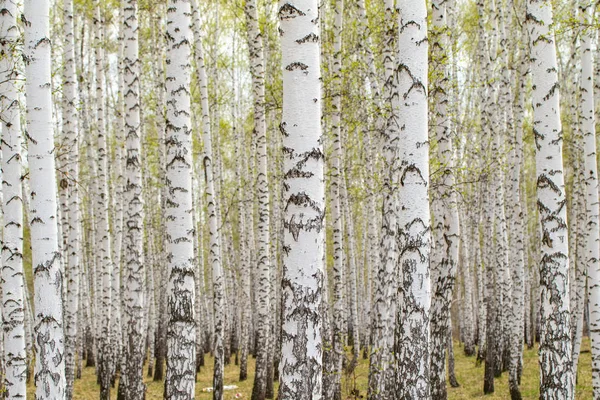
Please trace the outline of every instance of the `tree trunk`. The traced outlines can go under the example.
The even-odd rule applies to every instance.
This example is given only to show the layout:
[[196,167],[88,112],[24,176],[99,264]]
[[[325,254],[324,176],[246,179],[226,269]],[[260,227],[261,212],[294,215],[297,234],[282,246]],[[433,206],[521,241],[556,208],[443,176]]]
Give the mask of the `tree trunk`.
[[110,338],[111,326],[112,278],[112,259],[108,211],[109,198],[108,189],[108,160],[106,130],[105,126],[104,93],[104,37],[103,32],[104,18],[101,4],[97,3],[95,7],[94,25],[95,39],[96,85],[96,103],[97,111],[96,115],[97,147],[97,187],[96,198],[97,224],[96,241],[98,253],[101,292],[99,342],[99,367],[97,371],[100,385],[100,400],[110,399],[112,351]]
[[428,113],[427,92],[428,70],[427,21],[427,7],[425,1],[401,0],[398,4],[399,16],[398,91],[403,100],[398,111],[398,123],[400,131],[398,156],[400,160],[399,173],[400,177],[398,227],[398,246],[401,283],[398,290],[399,303],[397,320],[398,344],[396,383],[398,398],[430,399],[430,335],[431,279],[430,275],[431,221],[429,206],[429,146],[422,143],[428,143]]
[[[600,363],[600,250],[598,244],[600,240],[600,231],[597,165],[596,154],[596,141],[595,122],[593,60],[591,30],[584,28],[581,37],[581,109],[582,131],[584,141],[585,169],[583,167],[586,191],[586,210],[587,218],[585,226],[587,231],[586,238],[585,255],[589,292],[588,296],[590,317],[590,332],[592,355],[592,379],[594,398],[600,398],[600,371],[597,367]],[[590,23],[594,7],[581,0],[581,14],[584,25]],[[573,316],[579,322],[582,315]],[[575,377],[577,365],[574,363],[574,371]]]
[[189,1],[170,0],[167,7],[167,39],[166,84],[167,123],[166,138],[166,179],[168,188],[166,202],[166,214],[167,256],[169,272],[168,301],[167,354],[167,370],[164,397],[171,400],[195,399],[195,382],[196,360],[195,342],[196,336],[194,303],[195,299],[193,235],[194,233],[193,220],[189,215],[192,205],[192,133],[190,100],[191,66],[190,62],[192,37],[191,24],[191,9]]
[[321,90],[319,26],[317,22],[319,10],[317,0],[304,0],[293,4],[281,0],[279,11],[283,74],[283,114],[280,129],[283,136],[284,168],[284,244],[282,291],[282,352],[280,368],[279,400],[319,400],[322,396],[322,343],[321,334],[322,318],[320,314],[324,281],[324,241],[325,191],[323,177],[324,157],[321,140]]
[[35,317],[34,330],[36,354],[36,368],[35,381],[37,398],[52,399],[61,399],[65,397],[66,381],[64,375],[64,350],[62,288],[63,277],[60,268],[60,260],[58,230],[56,225],[57,195],[55,169],[52,117],[51,72],[51,44],[49,26],[50,1],[46,0],[27,0],[24,2],[25,48],[27,112],[27,132],[30,139],[28,145],[29,178],[31,187],[30,210],[30,217]]
[[267,144],[265,110],[265,65],[262,35],[259,26],[257,4],[256,0],[247,0],[245,6],[246,21],[248,28],[248,43],[250,62],[250,73],[252,77],[252,86],[254,110],[254,131],[257,147],[257,171],[258,221],[257,276],[258,285],[257,300],[257,353],[254,383],[252,393],[252,400],[265,400],[267,381],[267,370],[270,317],[269,313],[270,303],[270,280],[271,270],[269,250],[270,242],[269,215],[269,190],[267,176]]
[[549,0],[527,0],[527,18],[531,47],[531,65],[533,80],[533,126],[536,148],[536,162],[539,217],[542,231],[541,238],[540,282],[541,296],[540,369],[540,399],[560,398],[569,399],[575,398],[571,363],[570,317],[569,304],[568,245],[562,153],[562,132],[560,113],[556,50],[552,28],[552,6]]
[[333,95],[332,104],[331,127],[332,156],[330,173],[331,177],[331,214],[333,233],[333,290],[332,294],[333,310],[331,344],[327,347],[331,353],[332,370],[327,370],[328,379],[324,394],[325,398],[333,400],[341,400],[341,385],[342,369],[345,357],[344,348],[347,337],[345,328],[346,322],[345,313],[344,285],[346,281],[344,277],[344,268],[345,264],[342,204],[341,198],[342,194],[341,188],[342,182],[342,123],[342,78],[341,74],[342,66],[342,30],[344,7],[344,0],[335,0],[333,12],[333,47],[332,70],[332,85]]
[[19,90],[21,86],[19,82],[20,76],[18,69],[20,56],[17,45],[19,38],[17,23],[18,8],[16,2],[5,0],[0,3],[0,48],[2,55],[0,62],[1,75],[0,80],[0,101],[2,137],[2,248],[1,280],[3,339],[3,397],[9,399],[26,398],[27,380],[27,356],[25,336],[25,310],[23,256],[23,208],[21,179],[23,174],[22,158],[21,154],[22,142],[20,116]]
[[143,364],[145,355],[143,341],[143,314],[145,306],[144,285],[145,275],[143,253],[143,223],[144,219],[142,191],[140,105],[140,79],[138,7],[137,0],[128,0],[124,7],[123,35],[124,39],[123,62],[123,69],[125,113],[125,136],[126,156],[125,171],[127,183],[125,187],[125,260],[124,281],[127,282],[124,296],[124,307],[123,324],[126,344],[124,348],[125,356],[124,370],[121,374],[121,379],[124,379],[124,400],[145,399],[145,386],[143,382]]

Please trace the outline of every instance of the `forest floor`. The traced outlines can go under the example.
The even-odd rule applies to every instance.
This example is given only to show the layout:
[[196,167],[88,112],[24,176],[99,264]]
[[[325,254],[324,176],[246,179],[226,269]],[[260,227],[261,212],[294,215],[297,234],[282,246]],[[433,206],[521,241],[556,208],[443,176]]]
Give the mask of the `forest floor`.
[[[483,395],[483,378],[484,368],[483,364],[477,365],[474,357],[465,357],[461,346],[455,343],[456,364],[455,369],[457,379],[461,386],[457,388],[448,388],[449,400],[481,398],[491,399],[510,399],[508,387],[508,373],[504,373],[501,377],[495,380],[495,394],[488,396]],[[521,388],[523,399],[539,399],[539,373],[537,349],[526,349],[524,355],[524,367]],[[237,389],[225,391],[225,400],[238,398],[245,399],[250,399],[253,381],[254,360],[249,356],[249,378],[243,382],[238,382],[239,368],[232,363],[225,368],[225,385],[238,385]],[[586,400],[592,398],[590,340],[584,337],[579,364],[579,375],[576,392],[576,399]],[[355,387],[359,390],[360,398],[366,398],[366,393],[368,377],[368,361],[361,359],[359,364],[352,376],[344,376],[343,383],[344,399],[356,399],[348,394]],[[79,400],[95,400],[99,398],[99,390],[93,368],[85,368],[81,379],[75,382],[74,399]],[[211,357],[206,357],[206,365],[198,375],[196,387],[197,393],[196,399],[207,400],[212,399],[212,393],[202,392],[202,388],[212,387],[212,361]],[[146,377],[148,388],[146,400],[163,398],[163,382],[155,382]],[[33,386],[31,386],[29,395],[33,398]],[[116,399],[116,390],[114,390],[111,397]],[[235,397],[237,393],[242,397]]]

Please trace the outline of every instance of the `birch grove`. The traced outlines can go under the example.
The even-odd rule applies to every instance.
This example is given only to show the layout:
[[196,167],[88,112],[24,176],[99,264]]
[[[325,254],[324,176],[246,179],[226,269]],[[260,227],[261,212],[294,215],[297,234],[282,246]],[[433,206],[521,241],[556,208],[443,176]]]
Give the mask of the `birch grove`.
[[2,188],[0,291],[3,333],[0,338],[0,392],[5,398],[74,399],[280,399],[367,400],[493,398],[600,399],[600,221],[596,126],[600,107],[600,11],[593,1],[507,0],[360,0],[210,1],[186,0],[0,0],[0,157]]

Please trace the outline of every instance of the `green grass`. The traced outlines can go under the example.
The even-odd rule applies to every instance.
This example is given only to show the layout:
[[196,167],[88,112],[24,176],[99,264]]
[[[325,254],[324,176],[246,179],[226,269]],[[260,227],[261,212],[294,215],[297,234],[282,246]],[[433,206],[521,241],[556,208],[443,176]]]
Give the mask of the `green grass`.
[[[474,357],[465,357],[461,346],[455,343],[456,365],[456,375],[461,386],[457,388],[448,388],[449,400],[482,398],[491,399],[509,399],[508,382],[507,372],[495,381],[495,393],[486,397],[483,393],[483,377],[484,369],[483,364],[477,365]],[[539,399],[539,370],[536,349],[526,350],[524,354],[524,367],[521,387],[521,391],[524,399]],[[584,338],[579,365],[579,374],[576,399],[592,399],[590,342],[588,338]],[[243,382],[238,382],[239,370],[233,363],[225,368],[225,385],[239,385],[237,390],[225,392],[225,400],[234,399],[235,393],[241,393],[244,399],[249,399],[252,387],[254,368],[254,360],[249,357],[249,379]],[[82,379],[76,381],[74,398],[78,400],[96,400],[100,394],[93,368],[87,368],[83,370]],[[344,399],[351,399],[348,394],[355,386],[365,398],[368,378],[368,360],[361,360],[352,376],[345,376],[343,380]],[[212,361],[211,357],[206,357],[206,365],[198,375],[196,387],[197,394],[195,399],[204,400],[212,399],[212,393],[202,393],[201,389],[212,386]],[[146,399],[163,399],[163,383],[146,378],[148,389]],[[31,385],[29,395],[33,397],[33,389]],[[116,390],[112,393],[112,398],[116,398]]]

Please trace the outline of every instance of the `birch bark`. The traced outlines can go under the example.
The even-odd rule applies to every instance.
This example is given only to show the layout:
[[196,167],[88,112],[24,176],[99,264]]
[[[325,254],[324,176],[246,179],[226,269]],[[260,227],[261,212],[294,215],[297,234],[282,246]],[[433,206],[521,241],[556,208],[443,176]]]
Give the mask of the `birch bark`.
[[427,17],[426,1],[400,0],[398,4],[399,18],[398,91],[402,100],[398,111],[399,137],[399,183],[398,246],[401,282],[398,291],[402,300],[398,309],[399,343],[397,381],[398,398],[428,399],[431,395],[430,378],[430,320],[431,298],[430,254],[431,242],[431,220],[429,206],[428,96],[427,90],[428,72]]
[[0,3],[0,100],[2,140],[2,250],[1,279],[3,339],[2,349],[4,397],[9,399],[26,398],[27,358],[25,335],[25,310],[23,256],[23,194],[21,181],[23,173],[21,149],[22,143],[19,91],[20,87],[18,33],[17,24],[18,6],[16,1],[5,0]]
[[252,395],[252,400],[264,400],[268,378],[267,373],[270,318],[269,312],[270,306],[270,280],[271,270],[269,250],[270,240],[269,219],[269,190],[267,176],[267,144],[265,110],[265,62],[262,36],[259,26],[257,4],[256,0],[247,0],[245,7],[246,19],[248,26],[248,39],[254,108],[254,131],[257,147],[257,168],[258,224],[257,273],[256,277],[259,283],[257,297],[258,308],[257,313],[257,354],[254,385]]
[[52,399],[61,399],[65,397],[66,381],[64,375],[64,350],[62,284],[63,280],[60,264],[58,229],[56,224],[57,196],[55,169],[52,116],[51,71],[51,44],[49,28],[50,1],[46,0],[25,0],[24,6],[26,83],[27,109],[27,130],[29,138],[28,159],[30,170],[30,216],[32,259],[34,282],[34,297],[35,319],[34,330],[36,354],[36,366],[35,381],[37,398]]
[[[592,382],[594,398],[600,398],[600,250],[599,246],[600,238],[599,202],[598,193],[598,174],[596,154],[596,144],[594,94],[594,86],[592,46],[592,30],[584,28],[581,37],[581,104],[581,125],[584,143],[584,175],[586,191],[586,230],[585,259],[588,281],[588,294],[590,326],[590,336],[592,344]],[[582,0],[581,5],[581,14],[584,25],[591,23],[591,14],[594,8]],[[579,317],[574,315],[573,319]]]
[[280,34],[282,49],[283,85],[283,114],[280,129],[283,136],[284,171],[284,232],[282,294],[282,354],[279,369],[280,381],[279,400],[319,400],[322,396],[322,344],[321,333],[322,321],[320,311],[324,281],[324,238],[325,192],[323,172],[324,158],[322,147],[320,49],[319,9],[317,0],[295,0],[279,2]]
[[195,382],[196,360],[195,342],[196,336],[194,303],[195,299],[193,235],[194,233],[193,220],[189,215],[192,210],[192,135],[190,99],[191,69],[191,45],[192,41],[191,20],[191,6],[189,0],[170,0],[167,7],[167,21],[166,102],[167,106],[166,145],[166,176],[168,191],[166,202],[167,258],[169,265],[168,311],[169,317],[167,332],[167,374],[165,382],[165,399],[195,399]]
[[541,224],[541,238],[540,283],[541,297],[540,368],[540,399],[560,398],[571,399],[575,396],[571,366],[570,313],[569,304],[568,244],[562,152],[562,129],[560,116],[557,57],[552,24],[553,20],[551,3],[547,0],[527,0],[527,19],[531,48],[531,64],[533,84],[533,126],[536,148],[536,163],[539,219]]
[[124,42],[122,66],[124,91],[123,98],[124,104],[125,162],[125,181],[124,194],[126,207],[124,215],[125,223],[124,285],[126,289],[123,294],[124,305],[123,328],[125,334],[125,355],[123,376],[126,384],[124,388],[125,400],[130,400],[143,398],[146,388],[143,382],[143,364],[145,356],[143,342],[143,315],[146,302],[144,290],[145,263],[143,249],[143,224],[144,216],[142,191],[140,105],[140,77],[138,4],[137,0],[126,0],[123,11],[123,36]]
[[65,353],[66,399],[71,400],[73,393],[73,382],[75,378],[75,366],[76,344],[78,333],[78,319],[77,314],[79,306],[80,267],[81,247],[80,241],[81,231],[81,221],[79,195],[79,149],[77,103],[77,84],[75,66],[75,45],[73,5],[73,0],[65,0],[63,7],[65,42],[63,52],[63,129],[69,152],[68,159],[69,209],[69,226],[67,246],[68,258],[68,264],[66,273],[67,295],[67,303],[65,309]]

